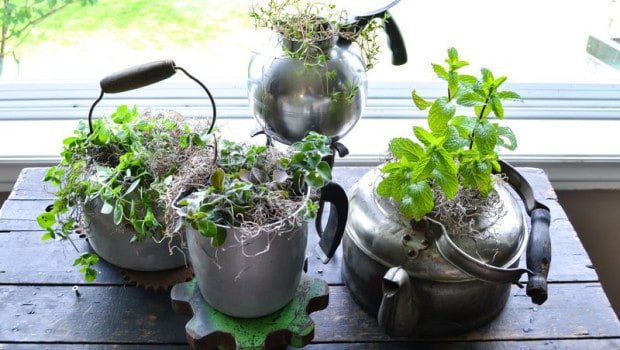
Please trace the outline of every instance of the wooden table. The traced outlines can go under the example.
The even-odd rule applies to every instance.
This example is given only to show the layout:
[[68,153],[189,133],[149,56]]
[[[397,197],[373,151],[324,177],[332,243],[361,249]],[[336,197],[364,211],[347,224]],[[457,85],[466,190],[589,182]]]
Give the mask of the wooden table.
[[[45,189],[41,180],[46,168],[25,168],[10,196],[0,211],[0,349],[56,349],[99,348],[113,345],[119,349],[187,349],[186,335],[184,328],[190,317],[172,311],[169,293],[151,291],[126,284],[118,269],[104,262],[97,265],[100,273],[96,283],[86,284],[71,263],[77,254],[66,242],[43,242],[35,217],[52,202],[52,195]],[[309,276],[322,278],[329,283],[330,297],[328,308],[310,315],[316,324],[314,342],[306,347],[313,349],[409,349],[417,346],[432,349],[445,347],[494,349],[532,348],[607,349],[620,348],[620,326],[588,257],[545,175],[540,169],[519,169],[536,188],[536,197],[551,209],[552,220],[551,231],[553,255],[549,281],[549,300],[541,306],[533,305],[523,289],[515,287],[506,307],[497,319],[482,328],[462,335],[437,339],[396,339],[386,336],[378,326],[376,320],[369,316],[351,299],[340,275],[341,249],[328,265],[323,265],[314,256],[315,234],[309,244]],[[335,168],[336,180],[347,189],[368,169],[362,168]],[[79,285],[80,297],[71,290],[74,285]]]

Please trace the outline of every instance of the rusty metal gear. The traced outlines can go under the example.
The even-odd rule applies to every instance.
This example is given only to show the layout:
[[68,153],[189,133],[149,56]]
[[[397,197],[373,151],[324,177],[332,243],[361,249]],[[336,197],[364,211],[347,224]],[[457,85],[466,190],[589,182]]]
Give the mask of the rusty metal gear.
[[179,283],[190,281],[194,276],[192,269],[188,266],[184,266],[179,268],[162,271],[149,272],[124,269],[120,269],[122,276],[128,283],[148,290],[159,291],[159,290],[166,291],[170,290],[175,285]]

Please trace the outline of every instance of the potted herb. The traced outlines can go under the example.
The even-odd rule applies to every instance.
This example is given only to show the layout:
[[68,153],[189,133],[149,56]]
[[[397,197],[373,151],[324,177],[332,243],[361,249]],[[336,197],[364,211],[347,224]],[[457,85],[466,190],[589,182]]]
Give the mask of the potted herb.
[[366,71],[376,64],[379,47],[377,31],[385,27],[391,42],[396,64],[406,63],[406,54],[399,30],[386,8],[376,9],[364,14],[350,14],[334,5],[314,1],[292,0],[269,0],[263,6],[254,4],[250,14],[257,28],[267,28],[277,36],[275,48],[254,54],[249,65],[248,89],[252,113],[265,133],[279,141],[288,144],[301,140],[307,131],[314,131],[336,139],[341,138],[352,129],[361,116],[366,99]]
[[332,154],[327,136],[311,132],[302,140],[291,145],[284,152],[273,146],[241,144],[219,139],[210,177],[205,184],[178,201],[178,212],[186,225],[190,261],[201,295],[215,309],[234,317],[258,317],[274,312],[285,305],[293,298],[300,280],[305,259],[307,232],[307,220],[319,217],[319,207],[322,201],[333,203],[325,232],[319,227],[322,236],[319,255],[327,262],[338,245],[344,229],[348,207],[347,197],[341,187],[331,182],[331,170],[324,158]]
[[[503,101],[521,99],[517,93],[501,90],[506,77],[495,77],[490,70],[482,68],[480,78],[460,73],[469,63],[460,59],[457,50],[450,48],[444,65],[434,64],[433,69],[439,77],[447,82],[447,94],[432,101],[427,101],[413,91],[412,96],[416,107],[428,111],[428,127],[414,126],[412,138],[394,138],[389,143],[390,156],[386,163],[368,172],[350,192],[351,209],[343,243],[344,253],[343,276],[354,297],[370,313],[377,316],[380,324],[389,334],[400,335],[423,334],[430,335],[460,332],[476,327],[492,319],[502,310],[509,296],[511,283],[518,283],[523,272],[529,275],[527,294],[539,305],[547,298],[546,281],[550,261],[549,210],[533,198],[533,191],[517,171],[499,159],[499,149],[516,149],[516,137],[509,128],[499,124],[504,117]],[[508,189],[508,184],[512,185],[521,197],[532,222],[531,233],[527,230],[521,205]],[[518,268],[520,257],[527,246],[528,268]]]
[[[175,231],[178,219],[171,206],[176,191],[181,191],[182,185],[171,186],[173,175],[178,182],[188,159],[195,154],[205,154],[208,150],[206,138],[210,129],[203,123],[185,121],[180,114],[169,111],[146,111],[140,115],[136,107],[130,108],[122,104],[112,115],[92,121],[92,131],[87,124],[80,120],[74,135],[65,139],[60,163],[50,168],[44,180],[57,187],[54,202],[50,209],[37,217],[40,226],[47,231],[42,239],[66,239],[73,243],[73,234],[76,230],[88,233],[89,242],[97,255],[85,252],[76,259],[75,264],[80,265],[87,281],[93,281],[97,273],[92,267],[99,259],[98,255],[113,264],[127,269],[146,271],[164,270],[185,265],[184,241]],[[158,244],[164,241],[169,244]]]
[[[184,241],[177,228],[179,221],[172,206],[173,201],[188,185],[210,174],[202,173],[200,168],[189,162],[197,153],[207,158],[212,150],[208,143],[216,118],[216,109],[213,97],[204,84],[169,59],[138,65],[109,75],[100,81],[101,93],[91,106],[88,117],[88,124],[80,121],[72,137],[65,138],[60,163],[50,168],[44,179],[57,187],[54,204],[37,217],[39,225],[46,230],[43,239],[67,239],[77,248],[73,242],[72,233],[79,232],[86,237],[96,254],[83,252],[75,261],[88,282],[92,282],[98,274],[93,267],[101,257],[111,263],[126,269],[142,271],[159,271],[185,265]],[[180,114],[173,111],[146,111],[140,115],[136,109],[121,105],[112,115],[92,121],[93,110],[106,93],[118,93],[146,86],[169,78],[179,70],[196,83],[208,94],[212,108],[212,118],[208,124],[203,120],[186,121]]]

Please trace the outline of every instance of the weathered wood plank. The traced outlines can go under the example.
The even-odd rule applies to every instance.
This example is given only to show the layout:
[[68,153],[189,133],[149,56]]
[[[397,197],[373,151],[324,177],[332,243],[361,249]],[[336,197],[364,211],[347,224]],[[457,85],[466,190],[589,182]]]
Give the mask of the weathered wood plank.
[[[78,255],[68,241],[41,241],[42,231],[14,231],[0,233],[0,283],[23,283],[40,284],[53,282],[62,284],[69,283],[83,283],[83,278],[71,264]],[[562,225],[570,224],[566,221],[557,221],[553,223],[557,228],[552,238],[553,256],[549,280],[553,282],[572,282],[576,281],[591,282],[598,280],[595,270],[589,267],[591,263],[587,255],[572,232],[565,228],[560,229]],[[318,236],[311,227],[307,248],[308,264],[308,274],[313,277],[320,278],[331,284],[342,284],[341,272],[342,256],[342,249],[338,248],[335,255],[328,264],[323,264],[318,258],[314,249],[318,242]],[[118,273],[118,269],[104,262],[100,262],[96,268],[100,274],[97,281],[103,283],[122,283],[122,279]],[[75,239],[76,244],[81,252],[89,249],[88,244],[82,239]],[[526,281],[525,275],[522,281]]]
[[80,296],[75,295],[70,286],[54,287],[14,286],[0,286],[0,314],[2,318],[0,325],[0,342],[88,342],[105,343],[109,342],[132,343],[183,343],[185,339],[184,324],[190,319],[186,316],[176,314],[172,309],[168,293],[157,293],[133,287],[104,287],[84,286],[80,287]]
[[8,199],[12,200],[45,199],[52,199],[55,191],[53,186],[48,183],[44,183],[43,179],[49,168],[45,167],[34,167],[32,168],[24,168],[20,173],[18,178]]
[[[303,349],[316,350],[407,350],[413,349],[440,350],[448,349],[455,350],[509,350],[518,349],[522,350],[539,349],[560,349],[571,350],[594,349],[620,349],[620,341],[616,339],[578,339],[576,340],[513,341],[465,342],[430,342],[418,341],[403,343],[388,343],[382,342],[360,343],[337,343],[309,344]],[[36,344],[0,344],[0,350],[39,350],[43,348],[53,350],[57,349],[70,350],[84,349],[89,350],[103,350],[111,347],[105,344],[52,344],[48,343]],[[117,350],[187,350],[187,344],[181,345],[167,344],[163,345],[141,344],[116,344],[112,347]],[[289,346],[289,350],[295,349]]]
[[574,350],[593,349],[616,349],[620,348],[620,340],[614,339],[579,339],[575,340],[513,341],[464,342],[455,341],[453,342],[439,342],[417,341],[402,343],[396,343],[376,342],[357,344],[346,343],[328,344],[310,344],[305,349],[318,350],[408,350],[412,349],[441,350],[447,349],[454,350],[506,350],[557,349]]
[[[45,342],[151,344],[180,344],[185,342],[184,326],[190,318],[173,313],[168,294],[152,292],[133,287],[113,286],[81,286],[79,298],[73,293],[70,286],[0,286],[0,342],[32,343]],[[611,308],[602,306],[603,293],[599,284],[558,284],[551,287],[549,300],[544,306],[534,307],[517,289],[510,299],[506,308],[496,321],[475,331],[459,336],[433,340],[440,341],[450,341],[551,340],[613,338],[620,339],[620,327]],[[339,342],[396,342],[403,339],[389,338],[378,328],[376,321],[354,304],[343,286],[330,286],[330,303],[328,309],[310,314],[316,325],[315,342],[324,343]]]
[[[456,341],[497,340],[572,339],[585,338],[620,337],[620,325],[599,284],[583,284],[555,284],[550,286],[548,301],[541,306],[534,305],[525,295],[525,291],[515,287],[506,307],[495,321],[475,331],[446,339]],[[396,339],[387,337],[379,328],[375,320],[371,318],[355,304],[345,287],[330,287],[330,303],[327,309],[311,314],[317,325],[315,332],[315,340],[325,342],[372,341],[395,341]]]

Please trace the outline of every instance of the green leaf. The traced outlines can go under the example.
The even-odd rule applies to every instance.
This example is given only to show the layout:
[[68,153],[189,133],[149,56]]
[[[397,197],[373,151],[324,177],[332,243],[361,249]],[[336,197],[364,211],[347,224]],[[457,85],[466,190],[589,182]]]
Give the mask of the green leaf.
[[431,106],[432,102],[427,101],[417,94],[416,90],[412,90],[412,98],[414,102],[414,103],[419,110],[424,110]]
[[473,117],[465,116],[455,116],[450,120],[450,125],[455,127],[458,130],[460,135],[465,138],[469,138],[470,134],[474,129],[477,123],[477,118]]
[[432,132],[440,132],[444,130],[447,126],[451,118],[455,115],[456,111],[456,106],[453,102],[449,101],[447,97],[440,97],[434,102],[429,111],[428,120],[428,124]]
[[321,176],[324,180],[331,180],[332,178],[332,172],[330,167],[328,163],[324,161],[321,161],[317,166],[317,171]]
[[210,220],[201,220],[199,221],[198,222],[198,230],[200,234],[206,237],[214,237],[217,233],[217,228],[216,224],[212,221]]
[[394,198],[394,200],[398,202],[401,201],[406,192],[407,185],[409,181],[402,171],[396,171],[383,178],[377,187],[377,193],[381,196]]
[[449,152],[442,148],[438,148],[431,154],[433,159],[432,164],[434,166],[438,169],[444,172],[448,172],[454,174],[458,173],[458,167],[454,160],[453,156]]
[[517,142],[516,137],[511,129],[508,127],[501,126],[496,129],[498,141],[497,140],[498,145],[509,150],[515,150],[517,147]]
[[459,96],[457,100],[457,104],[464,106],[470,107],[475,106],[480,106],[484,105],[485,101],[485,98],[477,93],[472,91],[469,91]]
[[459,74],[454,71],[450,71],[448,74],[448,84],[449,94],[450,98],[452,98],[458,94],[459,90],[459,80],[458,78]]
[[223,169],[219,168],[217,168],[213,173],[210,178],[210,182],[213,187],[219,192],[223,192],[224,190],[224,183],[225,173]]
[[389,144],[389,150],[395,157],[400,159],[405,158],[411,161],[416,161],[425,153],[422,147],[408,138],[393,138]]
[[56,217],[54,212],[46,212],[39,214],[37,217],[37,222],[41,228],[46,229],[51,229],[54,225],[56,222]]
[[522,101],[522,99],[520,95],[514,92],[510,91],[500,91],[496,93],[496,95],[497,97],[503,100],[509,100]]
[[414,168],[411,176],[411,180],[415,182],[424,181],[430,178],[432,174],[432,172],[436,165],[436,163],[432,161],[434,159],[428,155],[424,155],[414,164]]
[[226,229],[222,227],[216,227],[216,232],[212,239],[211,243],[213,247],[218,247],[224,244],[227,234]]
[[456,172],[452,173],[453,172],[443,170],[441,167],[439,167],[433,170],[432,175],[434,179],[448,198],[454,198],[458,192],[459,188],[458,176],[457,176]]
[[504,109],[500,99],[495,96],[492,96],[490,102],[491,107],[493,112],[498,119],[503,119],[504,117]]
[[437,139],[430,133],[423,128],[419,126],[414,126],[413,130],[414,134],[418,140],[422,142],[427,147],[435,143]]
[[494,125],[488,122],[483,121],[478,123],[474,130],[474,144],[480,153],[484,155],[490,154],[494,152],[497,144],[497,134]]
[[101,213],[105,215],[110,214],[114,211],[114,207],[113,205],[109,203],[104,201],[101,209]]
[[507,79],[507,78],[505,75],[494,80],[493,84],[496,89],[500,87]]
[[43,241],[55,238],[55,236],[52,232],[48,232],[46,233],[41,236],[41,240],[43,240]]
[[488,195],[492,189],[493,180],[492,173],[493,166],[491,162],[487,162],[479,160],[476,160],[463,165],[460,170],[461,177],[463,180],[463,186],[478,190],[483,197],[489,196]]
[[87,268],[84,270],[84,274],[86,282],[91,283],[96,279],[98,273],[97,272],[97,271],[91,268]]
[[447,53],[448,57],[447,62],[451,64],[459,61],[458,52],[456,48],[452,47],[451,47],[447,49]]
[[316,171],[312,171],[307,174],[306,179],[305,179],[307,184],[312,188],[317,189],[323,187],[324,183],[323,177]]
[[434,201],[432,191],[429,184],[425,181],[419,181],[421,182],[414,183],[408,186],[407,194],[400,203],[400,207],[401,211],[405,217],[420,220],[428,213],[432,211],[434,207]]
[[119,225],[121,222],[123,218],[123,208],[119,201],[117,201],[114,207],[114,211],[113,220],[116,225]]
[[141,181],[141,179],[139,178],[134,181],[133,181],[129,187],[125,192],[123,196],[126,196],[131,193],[137,188]]
[[[467,137],[463,137],[460,132],[458,127],[451,125],[444,131],[445,139],[443,143],[443,148],[449,152],[457,152],[461,149],[469,145],[469,140]],[[467,132],[464,136],[470,136]]]
[[448,80],[448,73],[443,66],[442,66],[438,64],[432,64],[433,69],[439,78],[446,80]]
[[488,84],[493,84],[495,80],[493,75],[492,73],[489,69],[485,68],[481,68],[480,70],[482,74],[482,79],[483,83]]

